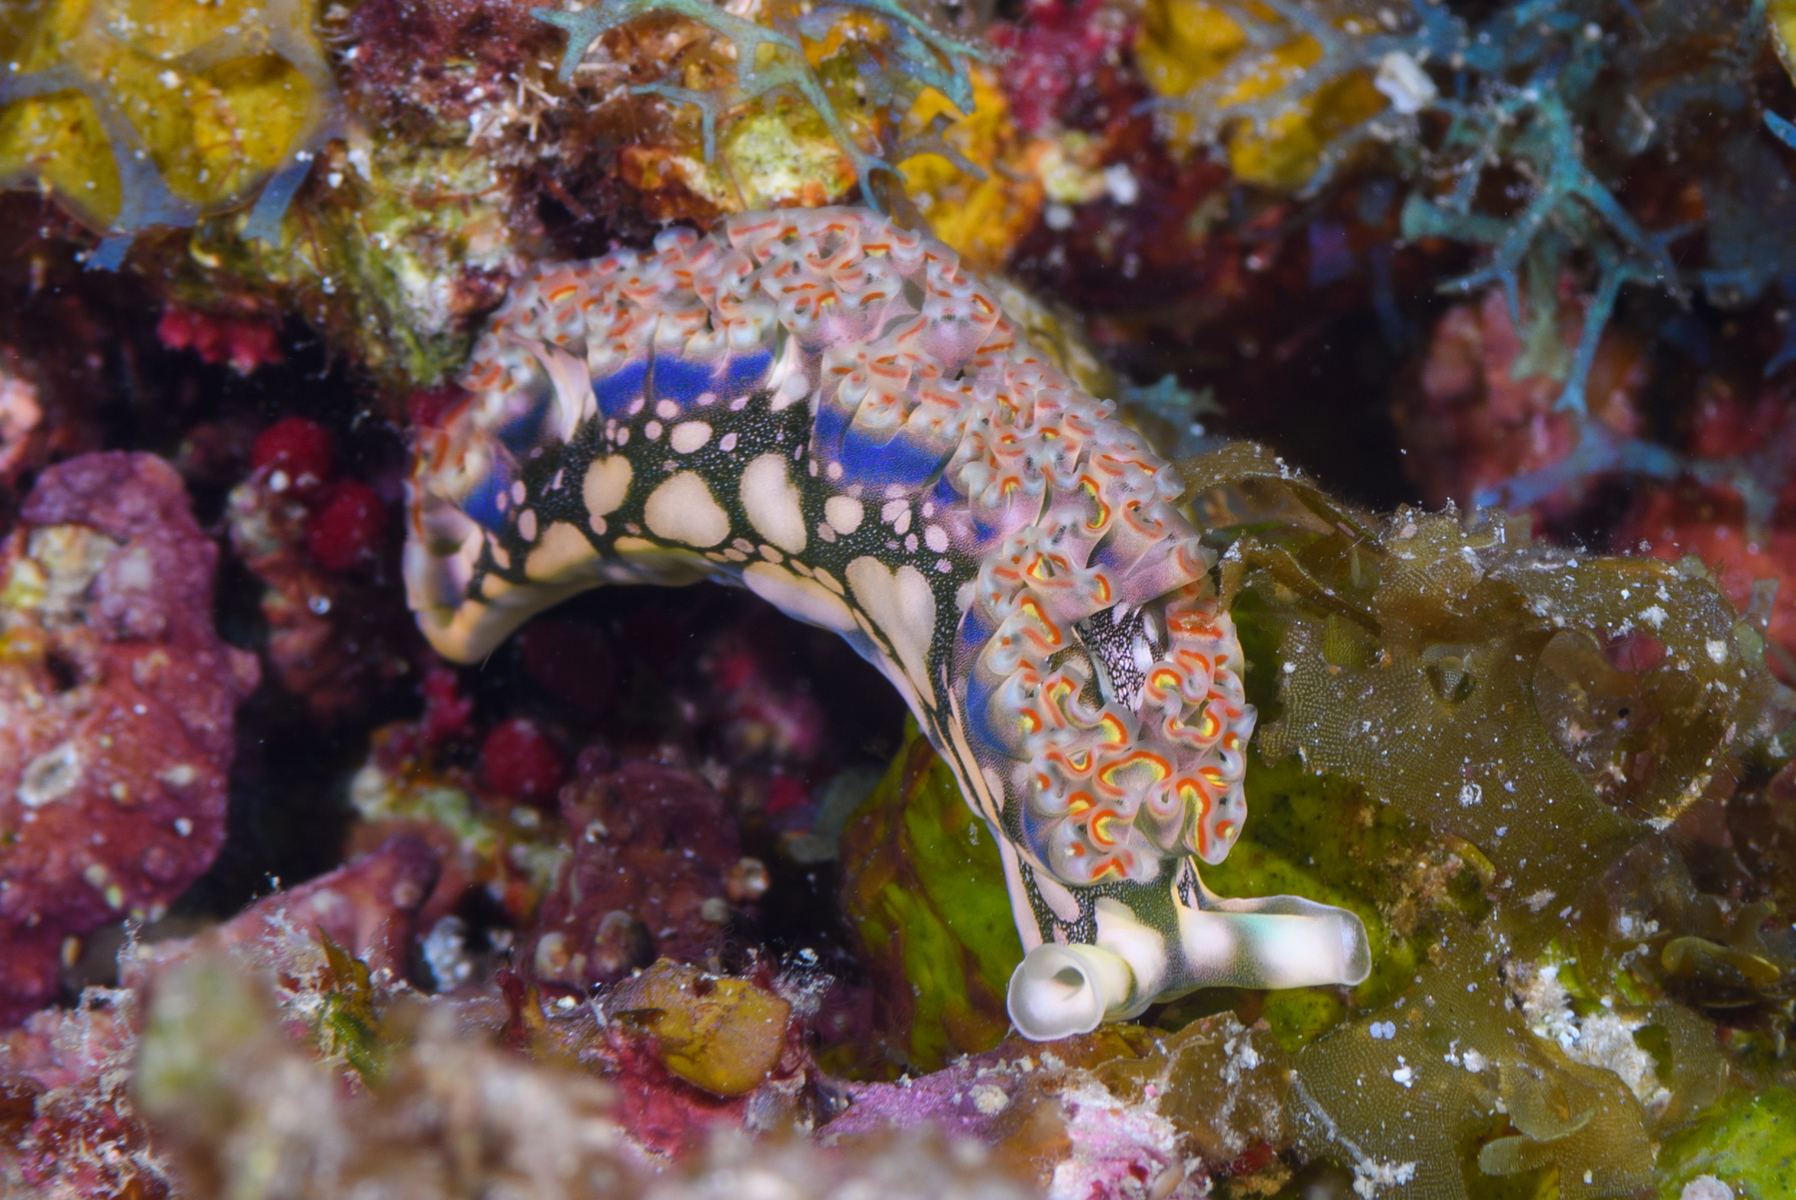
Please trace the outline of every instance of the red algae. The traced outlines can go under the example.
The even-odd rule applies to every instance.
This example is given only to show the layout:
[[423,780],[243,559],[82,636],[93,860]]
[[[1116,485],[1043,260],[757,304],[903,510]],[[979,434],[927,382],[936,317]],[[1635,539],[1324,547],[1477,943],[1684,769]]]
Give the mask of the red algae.
[[327,570],[343,573],[372,565],[377,559],[388,525],[385,507],[373,487],[355,480],[344,480],[331,486],[309,516],[304,527],[304,544],[310,557]]
[[387,509],[370,483],[335,476],[335,439],[318,423],[288,417],[262,431],[251,450],[251,473],[228,495],[227,522],[232,549],[263,585],[260,607],[268,628],[265,651],[272,676],[321,718],[336,719],[365,707],[379,690],[409,669],[409,653],[417,640],[400,601],[380,583],[378,568],[389,530]]
[[[299,417],[287,417],[276,422],[259,434],[251,449],[250,464],[253,470],[269,472],[271,490],[279,492],[289,487],[298,495],[308,495],[331,477],[335,452],[334,441],[329,431],[315,422]],[[286,483],[285,487],[277,486],[272,477],[277,470],[283,473]]]
[[483,783],[499,796],[528,803],[545,804],[552,800],[568,775],[567,757],[557,743],[538,723],[524,717],[515,717],[502,722],[489,731],[482,743],[480,754],[480,771]]
[[[1579,443],[1579,422],[1573,414],[1555,407],[1581,329],[1578,305],[1563,303],[1556,339],[1543,346],[1529,345],[1518,330],[1502,293],[1494,289],[1477,302],[1454,306],[1436,323],[1413,390],[1398,400],[1393,412],[1406,453],[1405,466],[1431,503],[1468,502],[1477,492],[1563,461]],[[1631,436],[1643,428],[1640,396],[1646,380],[1646,361],[1639,349],[1617,332],[1600,342],[1587,390],[1592,418],[1619,436]],[[1549,514],[1563,514],[1568,498],[1554,498]]]
[[1101,73],[1118,67],[1123,49],[1136,37],[1135,25],[1123,8],[1095,0],[1066,4],[1053,0],[1027,0],[1020,22],[994,29],[993,41],[1008,53],[1000,68],[1001,83],[1012,104],[1017,126],[1030,133],[1045,133],[1060,124],[1077,91],[1089,92],[1102,86]]
[[248,375],[261,366],[282,361],[283,355],[278,338],[278,330],[265,318],[222,315],[171,304],[164,311],[156,330],[159,340],[170,349],[181,350],[192,349],[206,363],[228,365],[240,375]]

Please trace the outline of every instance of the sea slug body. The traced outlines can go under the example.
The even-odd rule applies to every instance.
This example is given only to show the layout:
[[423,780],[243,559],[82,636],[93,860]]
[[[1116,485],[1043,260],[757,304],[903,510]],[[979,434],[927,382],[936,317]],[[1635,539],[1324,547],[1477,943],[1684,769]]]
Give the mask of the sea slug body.
[[1370,968],[1364,928],[1353,914],[1294,897],[1223,901],[1204,889],[1194,861],[1221,862],[1242,828],[1244,755],[1256,714],[1242,694],[1240,644],[1210,585],[1211,558],[1175,503],[1183,484],[1161,458],[1024,340],[993,292],[964,270],[948,247],[860,209],[819,209],[742,215],[708,236],[671,229],[647,252],[622,250],[589,262],[544,265],[517,286],[480,341],[464,380],[474,399],[421,442],[411,485],[405,571],[410,601],[435,648],[458,661],[479,659],[535,613],[598,584],[724,581],[746,587],[796,618],[837,631],[897,687],[999,842],[1026,957],[1010,984],[1010,1014],[1026,1036],[1052,1038],[1139,1013],[1149,1004],[1209,984],[1268,987],[1359,982]]

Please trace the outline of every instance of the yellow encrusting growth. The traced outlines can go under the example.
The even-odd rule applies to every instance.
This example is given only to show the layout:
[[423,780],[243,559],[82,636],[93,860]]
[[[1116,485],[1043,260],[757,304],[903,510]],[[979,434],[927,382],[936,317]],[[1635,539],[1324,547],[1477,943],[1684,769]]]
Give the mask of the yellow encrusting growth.
[[56,0],[35,11],[13,8],[0,34],[0,56],[10,69],[0,80],[0,186],[38,186],[50,192],[85,224],[106,232],[130,232],[155,223],[179,223],[244,204],[315,139],[334,114],[336,95],[313,24],[317,13],[309,3],[255,5],[251,0]]
[[1009,102],[992,68],[975,64],[971,70],[975,110],[959,118],[948,99],[932,89],[922,94],[906,122],[907,133],[924,129],[939,116],[949,119],[942,139],[984,172],[984,179],[974,178],[941,154],[920,154],[900,166],[908,191],[922,211],[932,233],[955,249],[969,264],[980,270],[1001,269],[1015,244],[1035,225],[1044,201],[1044,189],[1037,167],[1053,146],[1048,140],[1024,136],[1011,118]]
[[[1365,71],[1349,73],[1298,99],[1259,128],[1244,120],[1232,123],[1222,135],[1232,172],[1241,181],[1286,190],[1304,186],[1322,163],[1323,151],[1337,135],[1383,110],[1388,104]],[[1231,16],[1204,0],[1149,0],[1135,47],[1137,61],[1148,86],[1159,96],[1180,99],[1211,85],[1245,53],[1251,52],[1245,31]],[[1321,48],[1314,38],[1302,35],[1266,53],[1260,63],[1208,102],[1217,109],[1241,105],[1270,96],[1292,83],[1321,57]],[[1199,112],[1167,109],[1164,118],[1166,132],[1175,144],[1190,144],[1208,139]]]

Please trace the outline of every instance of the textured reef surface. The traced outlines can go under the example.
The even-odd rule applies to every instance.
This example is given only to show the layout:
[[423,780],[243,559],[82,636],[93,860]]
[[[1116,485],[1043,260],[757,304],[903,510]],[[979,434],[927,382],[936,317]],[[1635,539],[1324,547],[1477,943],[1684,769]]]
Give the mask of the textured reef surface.
[[[1774,1200],[1796,1188],[1796,2],[1731,0],[0,0],[0,1197],[267,1198],[308,1195],[985,1200]],[[1194,945],[1172,935],[1186,911],[1239,916],[1223,963],[1300,963],[1322,984],[1261,969],[1134,987]],[[1361,938],[1363,971],[1327,963],[1277,921],[1321,914]],[[1081,986],[1111,999],[1053,1029]]]

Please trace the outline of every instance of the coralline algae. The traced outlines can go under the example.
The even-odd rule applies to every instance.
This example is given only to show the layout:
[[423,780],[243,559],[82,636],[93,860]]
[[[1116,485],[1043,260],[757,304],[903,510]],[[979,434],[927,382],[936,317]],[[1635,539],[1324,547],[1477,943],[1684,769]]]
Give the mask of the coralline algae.
[[232,711],[260,678],[255,657],[219,642],[211,618],[216,546],[199,531],[178,475],[149,454],[88,455],[46,470],[24,504],[21,521],[0,551],[0,633],[6,652],[0,662],[0,1025],[21,1018],[54,996],[65,942],[112,921],[157,915],[210,865],[224,839],[225,784],[233,753]]

